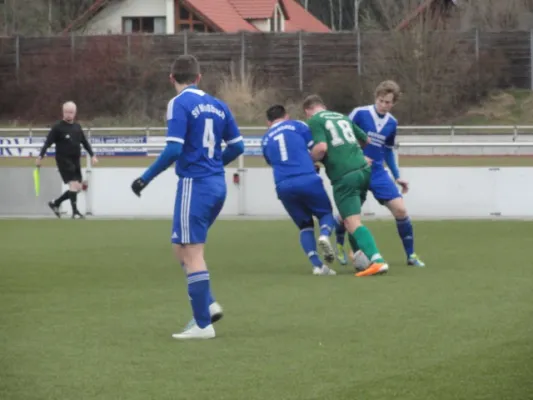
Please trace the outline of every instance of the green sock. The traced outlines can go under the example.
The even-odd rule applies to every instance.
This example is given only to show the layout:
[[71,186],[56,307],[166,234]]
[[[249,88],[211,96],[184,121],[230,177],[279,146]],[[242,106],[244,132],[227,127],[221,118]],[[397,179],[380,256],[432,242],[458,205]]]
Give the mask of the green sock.
[[352,235],[358,245],[363,252],[368,258],[372,262],[384,263],[384,260],[378,250],[375,240],[369,229],[364,226],[360,226]]
[[351,248],[354,254],[355,253],[359,250],[359,249],[358,245],[354,236],[355,235],[348,235],[349,243]]

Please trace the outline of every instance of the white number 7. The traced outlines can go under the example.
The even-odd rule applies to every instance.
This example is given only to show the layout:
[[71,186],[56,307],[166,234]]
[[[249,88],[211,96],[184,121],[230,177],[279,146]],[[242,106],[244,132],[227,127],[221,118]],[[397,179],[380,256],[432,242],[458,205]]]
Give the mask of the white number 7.
[[214,123],[213,119],[206,119],[205,122],[203,137],[203,147],[208,149],[208,158],[214,158],[215,146],[216,142],[214,132]]

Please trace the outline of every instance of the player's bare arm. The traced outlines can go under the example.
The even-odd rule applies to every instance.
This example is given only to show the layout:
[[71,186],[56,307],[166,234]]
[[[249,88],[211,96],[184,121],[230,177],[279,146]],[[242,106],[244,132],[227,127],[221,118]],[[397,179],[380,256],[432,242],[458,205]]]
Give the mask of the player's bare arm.
[[323,160],[327,153],[327,144],[325,143],[319,143],[314,145],[313,149],[311,150],[311,154],[313,161],[317,162]]

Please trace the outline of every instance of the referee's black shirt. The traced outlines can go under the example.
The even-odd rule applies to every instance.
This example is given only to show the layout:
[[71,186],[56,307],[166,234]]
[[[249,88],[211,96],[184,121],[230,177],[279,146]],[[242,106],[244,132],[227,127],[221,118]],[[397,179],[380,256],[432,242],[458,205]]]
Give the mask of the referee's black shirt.
[[40,158],[44,157],[48,148],[55,143],[56,159],[67,158],[76,158],[81,156],[81,144],[92,158],[94,154],[90,144],[87,140],[81,127],[77,122],[71,123],[61,120],[52,126],[52,127],[40,152]]

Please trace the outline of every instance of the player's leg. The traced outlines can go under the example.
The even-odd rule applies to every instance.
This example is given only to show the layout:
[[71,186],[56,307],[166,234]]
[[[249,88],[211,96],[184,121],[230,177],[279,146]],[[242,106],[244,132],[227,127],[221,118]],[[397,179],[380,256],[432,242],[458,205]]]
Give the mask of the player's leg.
[[[67,190],[60,196],[54,200],[48,202],[48,205],[55,215],[59,218],[61,217],[60,211],[60,207],[63,202],[70,198],[70,190],[71,189]],[[72,178],[72,170],[68,164],[59,160],[56,160],[56,166],[57,164],[58,171],[64,184],[68,184]]]
[[80,159],[75,159],[77,160],[73,160],[74,165],[74,169],[71,181],[69,183],[69,199],[71,204],[72,210],[72,218],[85,218],[79,211],[77,205],[77,197],[82,188],[82,179]]
[[370,189],[377,201],[388,208],[395,219],[398,233],[401,239],[407,259],[407,264],[419,267],[426,266],[416,254],[414,248],[414,237],[413,226],[407,212],[404,200],[395,183],[385,170],[380,172],[374,172],[371,178]]
[[329,240],[335,226],[335,220],[331,203],[323,185],[322,179],[314,174],[309,180],[309,182],[303,182],[306,189],[302,195],[306,203],[307,208],[311,211],[312,215],[318,218],[320,225],[320,232],[318,244],[327,263],[332,263],[335,259],[335,252]]
[[362,224],[361,217],[361,207],[366,198],[366,191],[368,187],[369,177],[369,170],[360,170],[345,176],[342,181],[334,184],[334,197],[341,216],[343,218],[345,227],[348,233],[359,247],[372,263],[369,268],[364,271],[357,273],[356,276],[366,276],[384,273],[388,271],[388,266],[385,262],[379,251],[374,238],[372,234],[368,228]]
[[[342,265],[347,265],[348,262],[344,246],[345,242],[346,230],[342,216],[338,215],[335,220],[336,242],[337,250],[336,248],[337,258],[338,262]],[[353,258],[353,256],[359,249],[356,242],[352,235],[348,235],[349,242],[350,246],[350,258]]]
[[296,193],[295,195],[290,187],[284,187],[282,186],[277,188],[278,197],[288,214],[300,231],[300,243],[303,250],[312,265],[312,270],[314,275],[335,275],[335,271],[332,270],[323,263],[318,254],[316,241],[314,231],[314,224],[311,211]]
[[226,190],[224,178],[210,179],[195,180],[188,178],[180,179],[176,200],[172,236],[172,241],[177,258],[182,262],[183,268],[187,276],[188,292],[193,315],[194,323],[188,325],[182,333],[172,335],[177,339],[207,339],[215,337],[215,333],[211,319],[210,307],[212,300],[210,285],[210,277],[204,257],[204,245],[209,227],[220,211],[225,200]]

